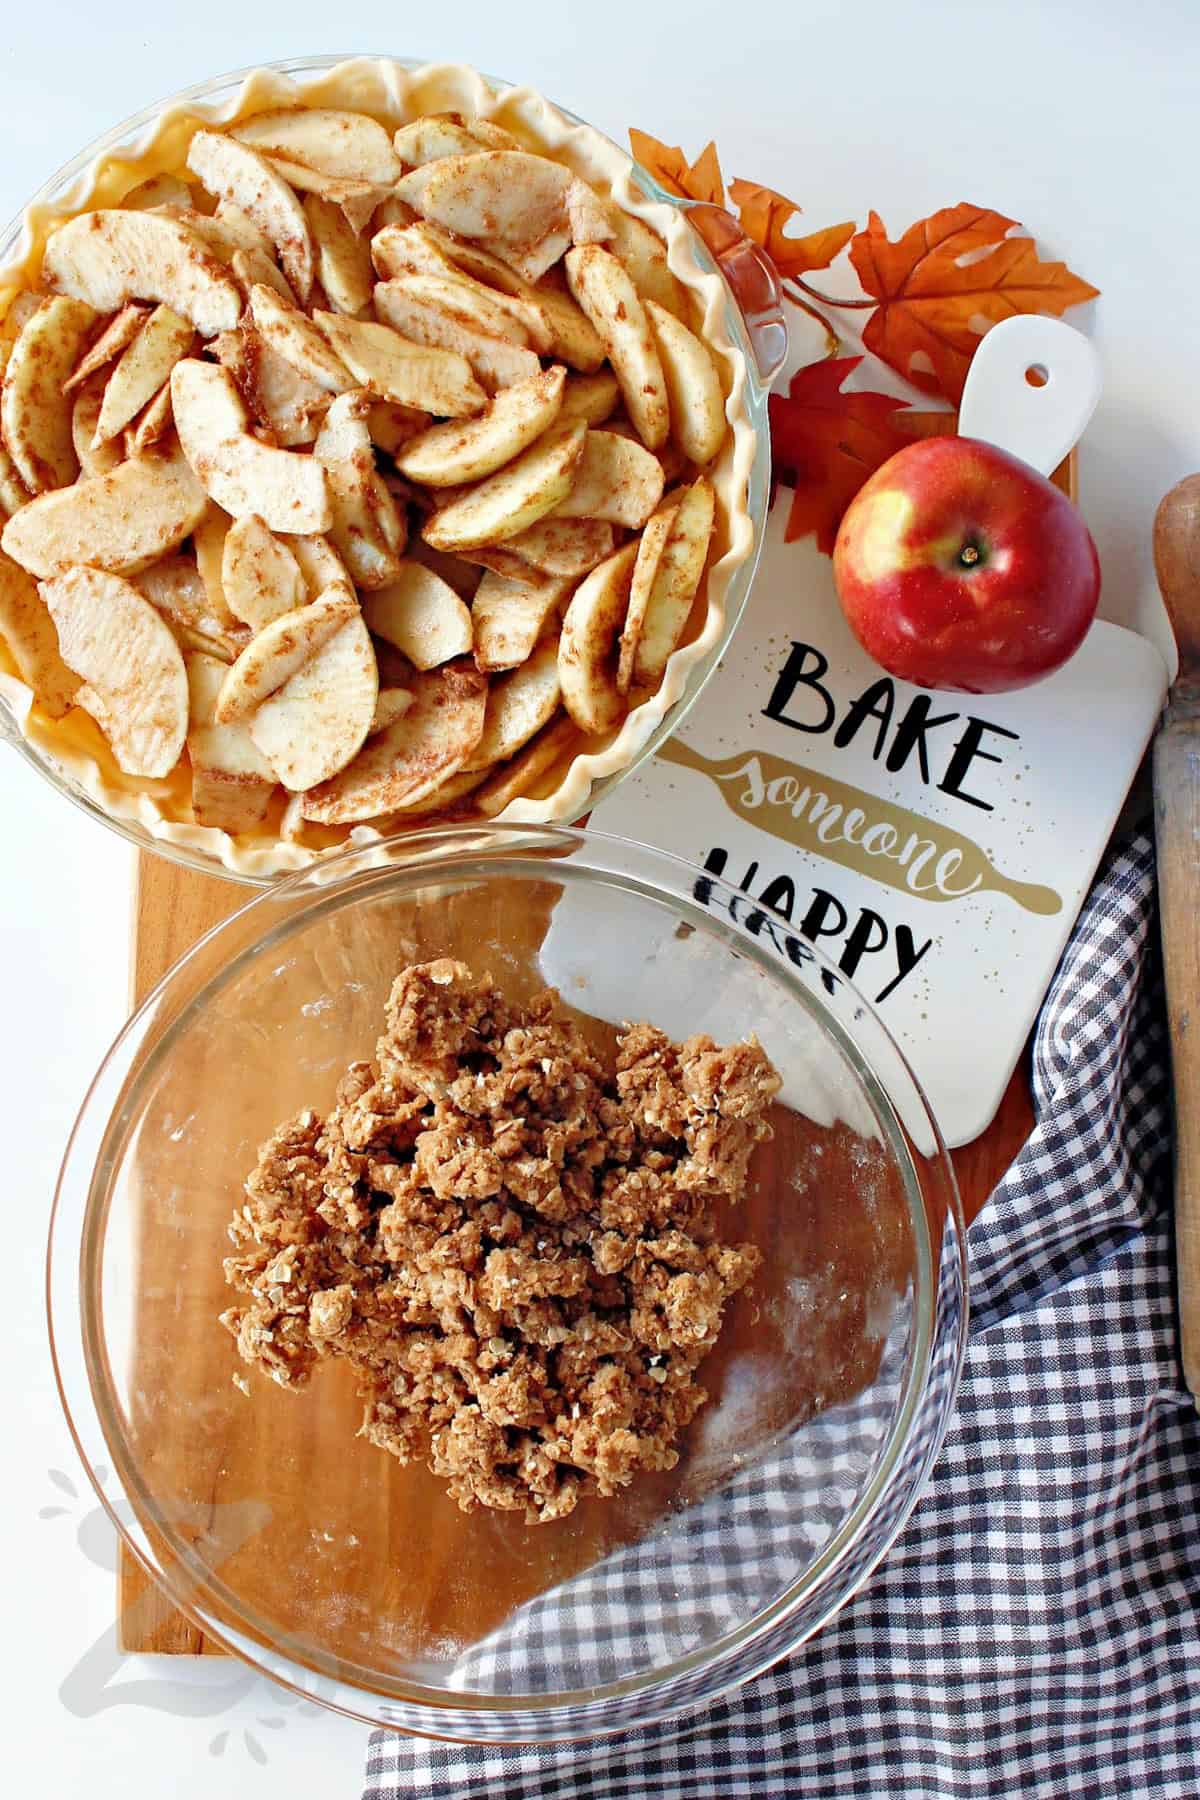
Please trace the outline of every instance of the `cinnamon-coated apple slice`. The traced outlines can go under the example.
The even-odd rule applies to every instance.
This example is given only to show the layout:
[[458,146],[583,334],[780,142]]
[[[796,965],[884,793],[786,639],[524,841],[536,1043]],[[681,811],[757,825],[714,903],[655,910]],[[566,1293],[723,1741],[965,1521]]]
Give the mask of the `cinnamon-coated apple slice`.
[[125,575],[144,568],[175,548],[194,530],[208,507],[204,490],[183,455],[129,459],[104,475],[83,478],[32,500],[9,519],[0,541],[5,552],[36,576],[49,577],[79,563]]
[[388,728],[406,714],[412,706],[413,698],[410,688],[394,686],[386,687],[380,686],[369,730],[366,736],[371,737]]
[[632,280],[616,256],[600,245],[590,244],[571,249],[566,256],[566,273],[572,294],[593,325],[603,343],[621,389],[627,411],[647,449],[658,450],[667,439],[670,421],[669,403],[662,366],[644,308]]
[[230,267],[248,301],[256,285],[270,288],[284,302],[294,305],[294,296],[285,276],[271,258],[256,250],[240,249],[234,252]]
[[114,366],[107,382],[93,441],[93,448],[115,436],[151,402],[169,379],[174,365],[191,350],[195,335],[192,323],[163,305],[155,308]]
[[507,763],[500,766],[475,790],[474,808],[487,817],[497,817],[513,802],[529,794],[564,756],[580,748],[581,733],[571,717],[559,716],[548,724]]
[[543,437],[497,473],[473,487],[433,515],[422,530],[425,540],[436,548],[451,551],[513,539],[550,512],[570,490],[586,434],[586,427],[579,423],[555,424]]
[[483,577],[483,569],[465,557],[437,550],[417,536],[411,540],[406,552],[406,560],[418,562],[438,575],[466,602],[471,603]]
[[417,800],[405,803],[395,809],[395,816],[407,822],[419,817],[424,818],[436,813],[441,813],[479,788],[486,778],[489,771],[472,769],[452,775]]
[[167,624],[128,580],[100,569],[77,566],[40,583],[40,592],[54,622],[62,660],[83,680],[72,699],[92,715],[107,738],[121,770],[135,777],[156,778],[168,775],[182,752],[188,721],[188,686],[182,653]]
[[549,641],[538,645],[528,659],[511,672],[494,678],[489,685],[484,725],[479,742],[464,765],[464,770],[485,770],[511,757],[551,719],[559,708],[561,693],[557,642]]
[[[108,377],[105,369],[101,368],[74,392],[71,416],[72,440],[81,475],[86,478],[111,473],[124,459],[124,445],[122,439],[96,442],[96,432]],[[18,509],[17,505],[7,504],[4,494],[0,492],[0,502],[10,514]],[[19,504],[24,504],[31,496],[21,483]]]
[[235,327],[243,305],[237,283],[185,225],[163,214],[121,209],[102,209],[78,215],[57,228],[48,240],[43,258],[43,273],[59,292],[84,301],[100,312],[110,312],[133,300],[162,303],[190,321],[204,338]]
[[56,627],[31,575],[9,558],[0,554],[0,630],[21,678],[33,691],[38,705],[50,718],[62,718],[70,708],[82,678],[66,665],[60,653]]
[[476,590],[471,608],[476,666],[482,670],[492,672],[514,669],[526,661],[549,621],[571,592],[571,582],[567,579],[535,575],[531,570],[527,578],[515,579],[488,571]]
[[255,326],[266,344],[307,379],[335,396],[353,390],[359,383],[331,348],[325,337],[307,315],[271,287],[260,285],[252,288],[249,296],[251,313]]
[[303,817],[324,824],[341,824],[367,819],[419,802],[460,770],[479,742],[485,720],[487,679],[466,663],[455,663],[415,676],[411,686],[413,704],[394,725],[369,740],[348,768],[303,796]]
[[388,186],[398,179],[402,170],[386,128],[367,115],[346,109],[304,107],[272,110],[254,115],[233,128],[232,136],[262,153],[281,156],[326,174]]
[[660,678],[670,657],[680,641],[704,573],[715,515],[715,495],[711,484],[702,477],[682,494],[654,573],[634,653],[632,683],[638,686],[655,684]]
[[653,229],[635,214],[627,213],[613,202],[608,208],[611,233],[609,247],[622,263],[643,300],[653,300],[683,321],[688,318],[686,289],[670,269],[666,245]]
[[665,504],[648,520],[641,534],[631,583],[628,607],[621,635],[617,680],[617,686],[622,693],[627,693],[632,683],[635,658],[657,573],[678,509],[677,504]]
[[[27,505],[31,497],[21,478],[14,462],[0,438],[0,511],[6,516],[11,516]],[[93,470],[81,461],[84,473],[104,472],[121,459],[117,453],[103,471]],[[72,433],[73,439],[78,445],[78,435],[75,430],[73,417]],[[98,414],[98,401],[95,409]],[[90,444],[90,430],[88,437]]]
[[296,561],[304,581],[308,600],[314,600],[331,588],[339,588],[353,599],[355,591],[349,571],[326,536],[320,534],[295,536],[288,539],[288,548]]
[[596,520],[569,520],[548,516],[528,527],[509,542],[507,547],[535,569],[548,576],[575,578],[585,574],[610,555],[615,547],[615,534],[612,525]]
[[398,129],[393,136],[393,147],[400,161],[409,170],[444,157],[471,155],[486,147],[477,134],[475,121],[466,122],[447,114],[435,114],[416,119]]
[[274,246],[291,287],[301,304],[307,304],[314,280],[315,260],[311,233],[301,204],[294,191],[261,154],[233,137],[203,128],[194,133],[188,149],[187,165],[209,192],[241,209]]
[[297,610],[277,617],[261,629],[225,674],[214,714],[219,723],[231,723],[247,717],[306,663],[359,611],[356,599],[340,588],[333,588]]
[[237,331],[221,334],[210,346],[220,364],[229,370],[256,423],[266,427],[272,442],[283,449],[313,442],[317,434],[322,416],[330,402],[329,391],[308,379],[265,343],[247,314]]
[[359,589],[378,589],[396,577],[407,536],[406,522],[376,466],[366,419],[370,409],[369,397],[360,391],[339,396],[330,407],[314,445],[313,457],[326,468],[333,515],[329,536]]
[[196,823],[236,835],[261,823],[277,786],[274,771],[255,745],[245,724],[220,724],[215,721],[216,703],[226,671],[225,664],[209,654],[193,653],[185,657],[189,695],[188,756],[192,773],[192,805]]
[[[449,246],[445,236],[424,221],[407,227],[389,226],[379,230],[371,240],[370,257],[382,280],[407,275],[425,275],[440,281],[451,310],[458,310],[483,329],[507,337],[515,325],[521,333],[513,339],[544,355],[552,352],[555,343],[546,314],[530,287],[505,268],[511,292],[478,279],[461,265],[466,245]],[[487,258],[488,264],[503,268],[498,259]]]
[[233,522],[225,537],[222,552],[222,583],[226,600],[233,613],[255,631],[306,603],[307,595],[303,574],[289,546],[271,532],[259,516],[250,513]]
[[[408,226],[402,241],[387,235],[378,272],[385,277],[405,269],[433,272],[448,265],[477,281],[493,294],[502,293],[522,307],[519,316],[528,328],[530,345],[577,370],[598,371],[605,361],[605,348],[590,321],[567,292],[555,284],[553,275],[533,284],[480,243],[454,237],[424,219]],[[378,231],[372,242],[372,253],[384,232]]]
[[[441,308],[487,336],[499,338],[525,349],[531,345],[530,333],[521,303],[506,295],[492,293],[482,284],[456,270],[403,271],[396,279],[403,281],[410,295]],[[544,343],[538,342],[534,348],[541,350]]]
[[0,400],[0,420],[4,441],[24,485],[31,494],[42,494],[72,483],[78,470],[71,429],[72,404],[63,389],[97,320],[93,308],[79,300],[58,296],[45,301],[24,325],[13,344],[4,369]]
[[373,283],[370,254],[366,240],[352,229],[342,209],[318,194],[308,194],[303,203],[315,245],[317,276],[333,311],[355,318],[364,312],[370,303]]
[[284,786],[291,792],[305,791],[336,775],[352,761],[372,731],[379,694],[378,669],[368,630],[361,616],[353,616],[254,711],[249,723],[250,736]]
[[240,207],[222,201],[215,213],[206,213],[193,206],[169,210],[167,216],[175,219],[203,244],[212,255],[228,266],[238,251],[252,251],[272,256],[276,253],[271,240]]
[[138,334],[149,315],[149,308],[130,302],[114,313],[83,355],[62,387],[63,393],[70,394],[83,385],[92,374],[117,358]]
[[445,157],[424,165],[397,183],[397,193],[424,216],[458,237],[487,240],[529,280],[534,280],[557,260],[571,240],[565,200],[572,178],[570,171],[548,158],[519,151],[479,151],[473,154]]
[[364,602],[364,616],[371,631],[403,653],[418,670],[425,671],[471,653],[473,642],[473,614],[456,592],[433,571],[416,562],[405,561],[392,582]]
[[573,721],[589,735],[609,730],[627,709],[627,702],[617,685],[617,643],[628,605],[630,584],[638,547],[635,541],[623,547],[583,579],[566,610],[558,643],[558,662],[563,704]]
[[411,441],[431,427],[432,421],[429,414],[420,409],[402,406],[387,401],[373,400],[367,412],[366,421],[371,442],[394,459]]
[[169,378],[146,405],[126,435],[126,452],[135,457],[143,455],[157,446],[166,435],[174,421]]
[[442,487],[477,481],[495,472],[531,445],[556,421],[561,405],[566,371],[557,366],[525,382],[502,390],[483,412],[467,422],[451,421],[438,425],[409,440],[396,455],[396,464],[402,473],[429,486]]
[[248,414],[235,384],[225,368],[190,358],[175,364],[171,379],[175,421],[183,452],[207,493],[233,517],[256,512],[272,530],[288,533],[322,532],[332,524],[332,509],[324,467],[317,459],[262,443],[250,434]]
[[[441,254],[448,263],[495,293],[504,293],[520,305],[531,345],[575,369],[591,372],[604,365],[604,348],[591,321],[565,290],[554,284],[554,274],[534,284],[481,244],[453,236],[424,219],[409,226],[404,246],[391,239],[384,254],[394,261],[433,271],[434,256]],[[380,268],[380,275],[398,274],[398,268]],[[548,340],[543,347],[542,332]]]
[[[41,307],[48,295],[35,290],[23,290],[14,295],[0,322],[0,374],[16,339],[32,317]],[[108,310],[99,307],[99,311]]]
[[600,244],[609,242],[614,235],[606,206],[597,193],[581,177],[575,177],[568,185],[565,202],[572,241],[575,245]]
[[468,317],[461,298],[458,311],[447,304],[446,286],[436,286],[440,278],[428,275],[403,275],[377,284],[373,297],[378,316],[410,343],[453,352],[465,357],[478,381],[490,392],[535,378],[541,366],[535,353],[525,346],[511,341],[508,335],[497,335],[481,328],[474,317]]
[[592,518],[633,529],[642,527],[662,498],[664,478],[661,462],[638,442],[613,433],[589,429],[570,493],[556,506],[554,516],[562,518]]
[[218,225],[246,250],[271,259],[278,253],[270,237],[250,216],[246,211],[227,198],[223,198],[218,201],[216,209],[209,222]]
[[192,533],[192,548],[198,572],[204,587],[208,606],[214,617],[220,619],[227,628],[236,628],[239,622],[228,602],[224,587],[224,546],[233,521],[228,513],[211,502]]
[[564,418],[579,419],[593,428],[601,425],[615,412],[620,400],[620,388],[611,370],[606,369],[591,373],[571,374],[565,384],[561,413]]
[[672,439],[688,460],[702,467],[718,453],[725,439],[726,425],[723,395],[716,367],[706,345],[668,310],[649,298],[645,305],[661,361],[669,399]]
[[466,357],[452,349],[419,345],[386,323],[351,319],[317,309],[312,316],[315,324],[361,385],[378,398],[397,404],[418,408],[443,419],[470,416],[482,410],[488,397],[476,381]]
[[251,635],[249,627],[229,618],[224,612],[218,614],[210,604],[208,591],[196,562],[191,556],[179,552],[164,558],[130,577],[133,584],[166,621],[184,653],[195,651],[213,658],[225,666],[230,665],[247,645]]
[[479,146],[486,149],[501,150],[524,151],[526,147],[518,136],[493,120],[472,116],[466,121],[467,127]]
[[364,232],[389,193],[385,186],[356,178],[334,177],[288,158],[272,153],[266,159],[276,174],[299,196],[315,195],[340,208],[349,226],[356,234]]

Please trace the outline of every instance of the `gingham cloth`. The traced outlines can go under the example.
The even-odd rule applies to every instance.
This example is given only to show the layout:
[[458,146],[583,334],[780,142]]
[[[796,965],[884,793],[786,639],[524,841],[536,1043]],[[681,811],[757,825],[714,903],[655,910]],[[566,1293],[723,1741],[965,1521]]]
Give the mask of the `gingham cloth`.
[[538,1800],[805,1796],[805,1800],[1012,1800],[1012,1796],[1200,1796],[1200,1422],[1179,1373],[1170,1228],[1168,1091],[1156,942],[1152,843],[1143,834],[1108,860],[1073,935],[1040,1017],[1033,1058],[1037,1129],[970,1234],[972,1329],[956,1417],[927,1491],[906,1530],[867,1588],[803,1649],[692,1720],[582,1747],[503,1752],[372,1733],[364,1800]]

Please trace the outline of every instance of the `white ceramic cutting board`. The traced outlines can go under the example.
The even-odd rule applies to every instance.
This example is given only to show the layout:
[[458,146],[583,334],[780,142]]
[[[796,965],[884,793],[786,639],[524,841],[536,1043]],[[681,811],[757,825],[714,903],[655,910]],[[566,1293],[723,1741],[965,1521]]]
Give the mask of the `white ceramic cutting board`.
[[[746,615],[717,673],[680,732],[591,815],[594,827],[678,852],[779,913],[825,950],[879,1011],[905,1050],[951,1146],[972,1141],[994,1117],[1163,704],[1168,676],[1162,656],[1145,638],[1100,621],[1068,664],[1040,684],[995,698],[928,692],[887,676],[856,643],[838,607],[829,560],[810,543],[785,544],[786,505],[778,504],[769,519],[763,557]],[[1049,471],[1073,444],[1100,392],[1094,357],[1070,328],[1039,320],[1012,322],[1044,333],[998,341],[961,413],[968,435],[988,436]],[[1059,378],[1056,398],[1020,380],[1032,345],[1042,342]]]

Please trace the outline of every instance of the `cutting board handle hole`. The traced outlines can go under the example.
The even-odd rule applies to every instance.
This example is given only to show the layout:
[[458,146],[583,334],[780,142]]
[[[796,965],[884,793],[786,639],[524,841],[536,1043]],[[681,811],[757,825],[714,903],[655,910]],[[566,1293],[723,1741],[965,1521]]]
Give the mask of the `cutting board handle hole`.
[[1025,380],[1028,385],[1034,388],[1041,388],[1047,385],[1050,379],[1049,371],[1044,363],[1032,363],[1025,369]]

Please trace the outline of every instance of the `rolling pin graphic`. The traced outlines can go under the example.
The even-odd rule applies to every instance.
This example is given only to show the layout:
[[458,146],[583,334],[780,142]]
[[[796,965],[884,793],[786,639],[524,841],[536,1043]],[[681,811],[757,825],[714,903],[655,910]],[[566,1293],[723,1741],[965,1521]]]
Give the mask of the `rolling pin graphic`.
[[742,820],[800,849],[821,856],[913,896],[932,901],[954,901],[975,893],[1002,892],[1031,914],[1050,915],[1062,910],[1062,897],[1050,887],[1015,880],[997,869],[984,850],[964,834],[837,778],[808,771],[769,752],[750,750],[713,761],[696,751],[675,736],[658,748],[658,757],[711,778],[729,809]]

